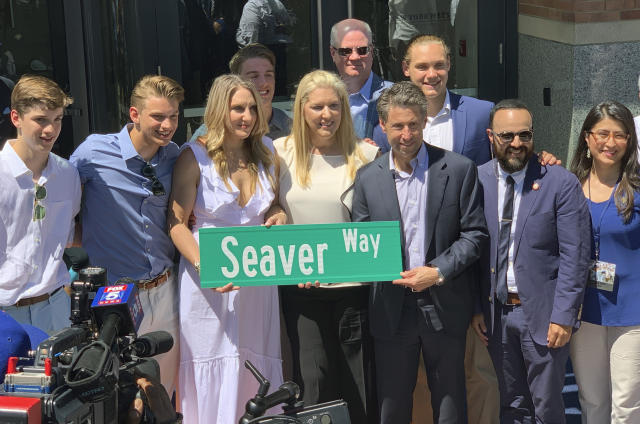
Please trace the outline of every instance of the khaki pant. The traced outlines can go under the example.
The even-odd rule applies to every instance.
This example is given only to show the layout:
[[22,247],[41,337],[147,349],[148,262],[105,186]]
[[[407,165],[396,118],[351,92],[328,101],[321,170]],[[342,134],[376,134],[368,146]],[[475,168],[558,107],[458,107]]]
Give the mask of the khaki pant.
[[[499,423],[499,412],[500,408],[498,384],[493,365],[487,349],[472,329],[468,328],[466,343],[465,366],[468,414],[468,423],[473,424],[488,424]],[[430,392],[428,388],[424,363],[420,360],[416,387],[414,391],[413,412],[412,424],[433,424],[433,414],[430,399]]]
[[572,363],[579,389],[579,398],[582,411],[582,422],[586,424],[613,423],[640,423],[640,326],[610,327],[583,322],[579,330],[572,337],[570,346]]

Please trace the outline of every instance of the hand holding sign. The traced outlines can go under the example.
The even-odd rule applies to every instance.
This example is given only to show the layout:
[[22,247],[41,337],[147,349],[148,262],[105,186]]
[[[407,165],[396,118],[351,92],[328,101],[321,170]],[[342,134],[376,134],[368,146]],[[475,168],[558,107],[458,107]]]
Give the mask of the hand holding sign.
[[439,279],[439,276],[436,268],[425,266],[417,267],[410,270],[401,272],[400,274],[402,278],[394,280],[391,282],[396,285],[401,285],[411,289],[416,292],[422,291],[436,284]]
[[211,288],[215,291],[219,293],[227,293],[232,291],[239,290],[240,286],[236,286],[232,283],[229,283],[224,286],[220,287],[217,287]]

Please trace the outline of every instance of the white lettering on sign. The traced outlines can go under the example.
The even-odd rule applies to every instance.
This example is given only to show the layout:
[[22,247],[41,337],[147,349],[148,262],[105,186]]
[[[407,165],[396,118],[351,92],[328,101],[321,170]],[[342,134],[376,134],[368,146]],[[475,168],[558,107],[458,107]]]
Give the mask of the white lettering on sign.
[[232,266],[231,271],[226,267],[222,267],[221,270],[223,274],[226,278],[234,278],[238,275],[239,269],[239,265],[237,260],[233,254],[229,249],[228,244],[230,243],[235,246],[239,245],[238,244],[237,239],[232,236],[227,236],[222,239],[221,246],[223,252],[231,262]]
[[249,277],[254,277],[257,275],[257,271],[253,268],[249,268],[258,264],[257,255],[255,248],[251,246],[247,246],[243,251],[243,255],[242,259],[243,263],[243,270],[245,274]]
[[290,244],[289,248],[289,253],[288,257],[285,257],[284,250],[284,246],[280,245],[279,244],[278,249],[280,256],[285,275],[291,275],[295,246]]
[[275,253],[272,247],[268,245],[266,245],[261,248],[261,254],[263,255],[260,261],[260,271],[262,275],[267,276],[273,276],[276,274],[275,257]]
[[[293,245],[288,245],[288,249],[282,245],[277,245],[278,255],[285,275],[291,276],[297,253],[297,264],[300,271],[303,275],[311,275],[314,271],[313,263],[317,264],[317,274],[324,274],[324,253],[328,248],[328,243],[320,243],[315,245],[315,254],[311,245],[306,243],[299,246]],[[258,276],[257,265],[262,277],[271,277],[276,275],[276,254],[274,248],[269,245],[262,245],[259,256],[255,246],[245,246],[242,252],[242,271],[248,277],[252,278]],[[224,237],[221,242],[221,250],[230,262],[231,267],[225,266],[221,267],[222,274],[227,278],[232,279],[237,277],[240,271],[240,265],[238,259],[229,246],[238,246],[238,240],[233,236],[229,235]]]
[[313,252],[311,248],[308,244],[302,244],[299,249],[298,262],[300,270],[304,275],[309,275],[314,272],[312,267],[306,265],[313,262]]
[[376,234],[375,239],[373,234],[362,234],[358,237],[358,229],[342,229],[346,253],[357,252],[359,248],[361,252],[369,252],[369,242],[373,250],[373,257],[377,259],[380,239],[380,233]]

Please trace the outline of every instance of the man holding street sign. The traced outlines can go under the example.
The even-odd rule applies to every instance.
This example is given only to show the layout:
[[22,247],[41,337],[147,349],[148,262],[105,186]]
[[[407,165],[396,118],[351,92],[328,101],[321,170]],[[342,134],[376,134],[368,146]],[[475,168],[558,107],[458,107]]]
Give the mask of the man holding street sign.
[[360,170],[356,178],[352,217],[354,221],[379,221],[398,220],[402,222],[404,271],[399,279],[389,282],[376,282],[372,287],[370,310],[370,329],[374,339],[381,423],[406,424],[411,418],[413,389],[415,384],[420,350],[422,350],[432,394],[434,422],[466,423],[464,361],[466,332],[473,312],[472,289],[473,278],[471,265],[479,258],[481,249],[488,239],[486,225],[481,206],[482,191],[479,187],[476,168],[473,162],[459,155],[424,143],[421,134],[427,119],[427,101],[421,90],[410,82],[400,82],[384,92],[378,101],[380,123],[389,140],[391,151]]

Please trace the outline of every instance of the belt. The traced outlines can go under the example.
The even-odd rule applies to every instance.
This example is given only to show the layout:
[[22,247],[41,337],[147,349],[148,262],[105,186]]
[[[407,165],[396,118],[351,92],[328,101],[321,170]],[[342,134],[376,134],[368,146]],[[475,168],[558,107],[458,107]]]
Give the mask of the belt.
[[63,285],[58,288],[50,293],[46,293],[38,296],[20,299],[12,306],[19,307],[29,306],[46,300],[48,300],[52,296],[62,289]]
[[154,288],[159,286],[168,280],[171,274],[171,270],[167,269],[166,271],[161,274],[150,280],[143,280],[136,282],[136,286],[137,286],[139,290],[146,290]]
[[507,296],[507,301],[506,305],[509,306],[517,306],[521,305],[521,301],[518,294],[516,293],[508,293]]

